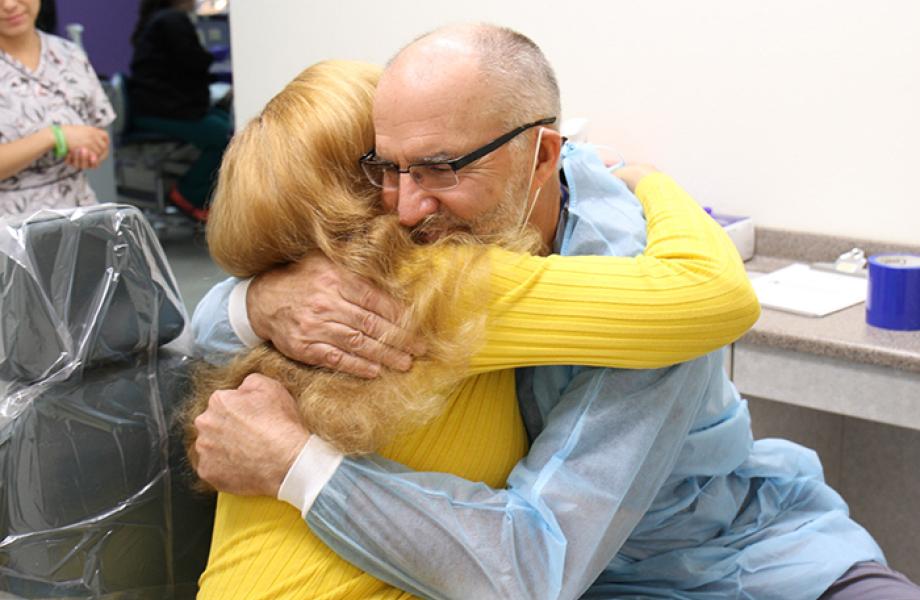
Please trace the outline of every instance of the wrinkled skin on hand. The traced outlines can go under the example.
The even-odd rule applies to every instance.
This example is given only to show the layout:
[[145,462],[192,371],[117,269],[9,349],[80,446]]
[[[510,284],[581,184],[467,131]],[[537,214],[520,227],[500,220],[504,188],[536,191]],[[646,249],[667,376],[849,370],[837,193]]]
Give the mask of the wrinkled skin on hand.
[[362,278],[335,264],[318,252],[312,252],[299,262],[277,268],[254,278],[247,295],[247,309],[254,332],[264,339],[270,340],[279,351],[290,358],[306,364],[333,369],[364,378],[377,377],[382,366],[401,371],[411,369],[413,357],[424,353],[424,346],[416,341],[409,332],[397,325],[402,309],[395,300]]
[[309,438],[294,400],[283,385],[274,380],[259,374],[248,375],[238,389],[215,391],[209,399],[207,409],[194,420],[197,436],[190,458],[200,478],[218,490],[240,495],[261,495],[275,497],[287,472]]

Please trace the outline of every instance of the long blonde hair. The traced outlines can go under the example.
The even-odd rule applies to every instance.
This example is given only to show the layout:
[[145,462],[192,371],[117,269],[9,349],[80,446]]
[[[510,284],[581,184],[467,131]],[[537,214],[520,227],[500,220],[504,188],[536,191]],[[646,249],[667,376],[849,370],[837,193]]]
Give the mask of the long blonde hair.
[[356,159],[375,144],[371,110],[374,92],[380,69],[370,64],[330,60],[305,69],[265,106],[262,112],[234,137],[224,156],[207,230],[208,247],[216,263],[234,276],[249,277],[301,258],[309,249],[317,249],[334,258],[341,246],[379,214],[375,191],[362,175]]
[[237,388],[248,373],[258,372],[280,381],[297,400],[307,428],[347,454],[374,452],[401,431],[424,424],[442,412],[447,392],[463,377],[466,361],[481,341],[484,328],[483,294],[488,294],[485,251],[460,234],[422,248],[415,245],[395,216],[381,211],[376,192],[363,175],[356,159],[375,143],[371,115],[374,90],[381,69],[356,62],[328,61],[307,68],[268,103],[263,112],[235,136],[224,157],[207,232],[211,255],[221,267],[236,276],[247,277],[302,258],[308,251],[318,249],[333,261],[362,276],[403,303],[406,308],[402,323],[427,343],[427,353],[408,374],[385,370],[376,380],[366,380],[290,361],[268,343],[234,360],[225,367],[203,367],[196,373],[194,391],[183,418],[187,445],[193,465],[194,418],[203,411],[213,390]]

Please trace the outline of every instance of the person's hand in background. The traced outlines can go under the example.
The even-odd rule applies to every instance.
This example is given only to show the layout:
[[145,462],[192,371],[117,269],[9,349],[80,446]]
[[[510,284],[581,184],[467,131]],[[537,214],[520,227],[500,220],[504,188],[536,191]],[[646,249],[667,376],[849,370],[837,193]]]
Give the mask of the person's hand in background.
[[64,162],[77,169],[85,169],[96,168],[104,161],[108,154],[110,142],[107,132],[99,128],[81,125],[65,125],[61,127],[67,142],[68,152]]

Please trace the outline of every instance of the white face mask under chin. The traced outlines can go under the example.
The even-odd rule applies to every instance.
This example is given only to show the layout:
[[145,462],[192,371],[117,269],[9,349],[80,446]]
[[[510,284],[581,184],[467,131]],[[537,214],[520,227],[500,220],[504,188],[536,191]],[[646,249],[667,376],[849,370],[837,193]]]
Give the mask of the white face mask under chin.
[[534,179],[544,128],[539,128],[530,171],[530,175],[526,189],[522,213],[523,217],[519,227],[519,231],[523,231],[529,221],[535,207],[536,202],[539,197],[542,190],[542,186],[537,188],[532,201],[529,193]]

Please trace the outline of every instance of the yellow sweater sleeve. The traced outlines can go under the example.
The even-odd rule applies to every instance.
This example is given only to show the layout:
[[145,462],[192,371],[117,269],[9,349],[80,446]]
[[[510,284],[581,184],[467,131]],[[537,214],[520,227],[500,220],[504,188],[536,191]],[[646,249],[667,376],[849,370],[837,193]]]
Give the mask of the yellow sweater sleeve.
[[645,210],[647,222],[647,245],[644,254],[636,257],[560,256],[537,257],[512,253],[496,248],[490,249],[490,292],[485,343],[471,359],[471,372],[526,366],[564,364],[627,368],[653,368],[678,363],[706,354],[739,338],[758,318],[761,310],[734,245],[722,229],[672,178],[657,172],[642,179],[635,192]]

